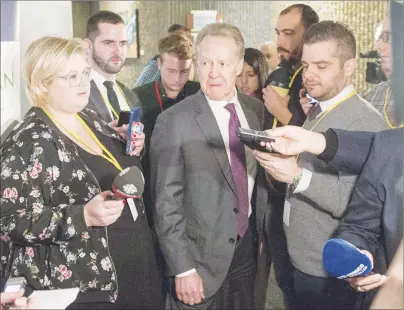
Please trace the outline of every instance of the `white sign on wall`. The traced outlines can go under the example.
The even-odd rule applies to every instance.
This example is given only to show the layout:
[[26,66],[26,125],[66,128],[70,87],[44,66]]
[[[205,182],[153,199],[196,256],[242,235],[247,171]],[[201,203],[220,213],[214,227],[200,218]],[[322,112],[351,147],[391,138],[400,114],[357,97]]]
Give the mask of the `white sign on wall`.
[[6,130],[9,125],[15,120],[19,121],[21,116],[20,99],[20,69],[21,71],[20,62],[20,42],[1,42],[1,99],[0,103],[1,109],[1,135]]
[[203,27],[207,25],[207,24],[216,23],[217,11],[209,10],[194,10],[190,12],[193,16],[193,27],[192,31],[200,31]]

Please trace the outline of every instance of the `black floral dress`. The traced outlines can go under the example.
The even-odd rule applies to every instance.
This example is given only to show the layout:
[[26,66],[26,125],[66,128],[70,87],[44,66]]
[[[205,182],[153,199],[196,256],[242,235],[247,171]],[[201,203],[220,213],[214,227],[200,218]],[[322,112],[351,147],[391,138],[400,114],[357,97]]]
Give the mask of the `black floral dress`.
[[[107,227],[87,227],[84,220],[83,207],[89,200],[101,191],[110,189],[114,177],[118,172],[114,166],[100,157],[87,153],[62,134],[41,109],[34,108],[27,115],[19,126],[5,142],[1,149],[2,162],[1,177],[1,215],[0,222],[2,278],[22,276],[26,278],[29,286],[35,289],[51,289],[79,287],[81,291],[78,298],[73,306],[85,305],[84,308],[114,308],[163,308],[160,284],[151,232],[144,215],[143,207],[137,202],[138,218],[134,221],[128,207],[125,207],[121,217],[113,224]],[[103,143],[114,155],[122,167],[133,166],[140,166],[139,158],[123,155],[123,144],[118,135],[89,109],[80,113],[82,117]]]

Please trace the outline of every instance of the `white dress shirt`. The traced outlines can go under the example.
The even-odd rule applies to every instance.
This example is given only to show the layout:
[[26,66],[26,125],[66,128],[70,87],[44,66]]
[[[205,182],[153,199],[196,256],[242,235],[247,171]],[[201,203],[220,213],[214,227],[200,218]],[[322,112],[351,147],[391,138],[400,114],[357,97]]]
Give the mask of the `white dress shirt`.
[[[97,71],[93,70],[92,73],[92,78],[103,97],[108,100],[107,91],[107,89],[104,83],[107,80],[104,76],[97,72]],[[130,111],[130,107],[129,107],[125,97],[123,95],[121,91],[119,90],[117,85],[115,79],[111,82],[115,82],[113,88],[116,93],[118,100],[120,108],[123,111]],[[108,110],[111,117],[111,119],[115,119],[115,116],[114,116],[112,111],[107,103],[105,101],[105,104]]]
[[[318,119],[334,105],[339,101],[343,99],[350,93],[355,90],[354,86],[351,84],[347,86],[341,91],[341,92],[334,97],[328,100],[321,102],[317,103],[320,105],[322,112],[317,115],[315,119]],[[303,170],[302,175],[297,187],[296,188],[293,193],[299,193],[304,191],[308,189],[309,188],[312,176],[312,172],[307,169],[303,168]]]
[[[230,163],[229,131],[228,127],[230,119],[230,112],[224,107],[229,103],[234,103],[237,115],[239,119],[242,128],[250,128],[247,120],[243,110],[237,97],[237,91],[234,96],[230,101],[215,101],[210,99],[205,95],[209,105],[215,117],[221,133],[223,139],[227,154],[229,162]],[[252,150],[246,146],[245,147],[246,162],[247,168],[248,188],[248,192],[249,208],[248,215],[250,216],[252,212],[251,200],[253,189],[255,184],[255,180],[257,169],[257,163],[254,157],[253,158]],[[176,277],[182,277],[190,274],[197,271],[193,269],[180,274]]]

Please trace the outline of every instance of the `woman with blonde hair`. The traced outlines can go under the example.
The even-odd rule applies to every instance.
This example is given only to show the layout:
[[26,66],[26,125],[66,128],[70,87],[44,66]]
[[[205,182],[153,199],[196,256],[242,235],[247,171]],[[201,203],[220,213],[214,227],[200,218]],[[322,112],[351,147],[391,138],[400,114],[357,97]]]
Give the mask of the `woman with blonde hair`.
[[[141,167],[139,156],[124,156],[124,140],[106,123],[92,111],[85,108],[89,98],[91,70],[86,59],[85,48],[81,39],[65,39],[53,37],[44,37],[32,43],[29,47],[24,60],[23,69],[27,93],[33,107],[1,147],[1,217],[0,221],[2,246],[2,277],[24,277],[29,287],[35,290],[42,290],[79,287],[81,292],[72,307],[89,309],[130,308],[162,308],[163,304],[152,236],[140,201],[116,199],[110,200],[112,183],[116,175],[123,169],[130,166]],[[137,215],[131,213],[127,203],[132,203]]]

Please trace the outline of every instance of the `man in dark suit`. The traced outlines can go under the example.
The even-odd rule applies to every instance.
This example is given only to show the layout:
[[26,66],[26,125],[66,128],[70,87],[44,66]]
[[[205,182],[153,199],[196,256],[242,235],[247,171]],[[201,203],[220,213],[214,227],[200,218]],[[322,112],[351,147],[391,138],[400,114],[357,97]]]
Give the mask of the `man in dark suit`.
[[[218,23],[205,26],[199,33],[196,42],[197,69],[202,91],[185,99],[159,115],[152,136],[150,158],[154,221],[158,238],[167,266],[166,274],[169,278],[169,303],[171,308],[192,309],[234,309],[263,308],[268,277],[269,259],[266,248],[267,237],[263,230],[264,222],[269,216],[267,188],[263,171],[252,157],[252,150],[244,146],[234,133],[239,126],[260,130],[264,107],[257,99],[238,93],[235,88],[236,77],[242,70],[244,50],[244,40],[238,28],[228,24]],[[255,285],[255,281],[262,285]]]
[[[117,127],[119,115],[121,111],[129,111],[134,107],[139,106],[139,100],[136,95],[121,83],[116,80],[116,75],[121,69],[125,61],[127,50],[127,37],[126,28],[123,19],[118,15],[109,11],[100,11],[91,16],[87,22],[86,37],[85,41],[87,45],[89,56],[89,61],[95,69],[92,73],[92,77],[89,101],[87,108],[94,110],[106,121],[110,123],[120,134],[125,135],[128,126]],[[144,136],[142,135],[134,140],[135,148],[134,152],[139,155],[144,146]]]

